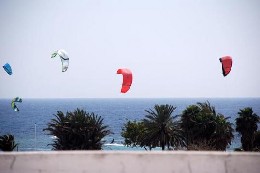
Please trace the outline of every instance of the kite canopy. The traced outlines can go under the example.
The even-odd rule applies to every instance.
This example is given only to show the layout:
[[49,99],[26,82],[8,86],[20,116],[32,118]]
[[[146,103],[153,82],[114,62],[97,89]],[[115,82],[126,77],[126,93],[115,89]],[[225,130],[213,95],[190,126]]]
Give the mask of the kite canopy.
[[57,56],[59,56],[61,60],[62,64],[62,72],[63,72],[67,71],[69,64],[69,58],[67,52],[65,50],[59,49],[61,50],[56,51],[52,54],[51,58],[53,58]]
[[229,56],[225,56],[219,59],[222,64],[222,70],[223,76],[226,76],[230,73],[232,65],[232,58]]
[[11,105],[12,109],[15,111],[19,111],[19,110],[15,103],[18,102],[20,102],[21,104],[22,100],[22,99],[18,97],[17,97],[13,99]]
[[10,65],[11,64],[6,63],[3,67],[6,72],[10,75],[12,75],[12,69]]
[[132,82],[132,73],[129,69],[125,68],[121,69],[119,69],[117,70],[117,74],[122,74],[123,76],[123,81],[121,91],[121,93],[125,93],[130,89]]

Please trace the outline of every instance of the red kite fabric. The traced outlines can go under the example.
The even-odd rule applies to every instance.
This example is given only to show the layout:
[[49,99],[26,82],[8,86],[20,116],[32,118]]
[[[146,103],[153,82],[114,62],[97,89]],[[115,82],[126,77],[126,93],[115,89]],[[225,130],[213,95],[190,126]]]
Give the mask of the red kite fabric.
[[222,64],[222,70],[223,76],[226,76],[230,73],[232,65],[232,58],[229,56],[225,56],[219,59]]
[[125,93],[130,89],[132,82],[132,74],[131,70],[130,70],[126,68],[122,68],[124,69],[119,69],[117,70],[117,74],[122,74],[123,76],[123,81],[121,91],[121,93]]

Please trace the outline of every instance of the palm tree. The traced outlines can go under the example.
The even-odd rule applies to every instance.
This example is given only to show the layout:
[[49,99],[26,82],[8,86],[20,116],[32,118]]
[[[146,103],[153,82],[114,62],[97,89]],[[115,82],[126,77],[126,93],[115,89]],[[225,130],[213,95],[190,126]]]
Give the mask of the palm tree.
[[183,112],[181,116],[181,126],[184,130],[188,149],[191,145],[195,146],[193,145],[203,146],[209,143],[208,141],[211,140],[211,136],[215,129],[214,118],[214,117],[216,113],[215,108],[211,106],[209,102],[201,103],[200,102],[196,104],[198,105],[191,105],[186,108]]
[[13,135],[2,135],[4,136],[0,136],[0,150],[5,151],[13,151],[16,147],[18,144],[15,144],[14,137]]
[[218,150],[224,151],[228,145],[231,145],[232,140],[234,137],[233,132],[234,130],[232,126],[233,124],[227,121],[230,117],[223,117],[225,116],[221,114],[217,114],[215,118],[215,128],[214,132],[211,137],[213,141],[212,140],[212,145],[215,146],[215,149]]
[[197,124],[197,128],[196,128],[201,136],[199,134],[199,138],[205,138],[208,140],[210,140],[212,137],[212,135],[215,131],[216,126],[215,119],[217,115],[216,110],[215,112],[215,107],[211,106],[209,102],[208,101],[203,103],[202,102],[198,102],[197,105],[199,106],[200,110],[200,112],[196,118]]
[[166,145],[169,149],[171,147],[169,146],[175,147],[184,146],[185,144],[183,134],[178,122],[175,120],[177,116],[171,116],[171,115],[176,108],[170,105],[166,104],[167,105],[156,105],[154,106],[154,110],[144,110],[148,113],[143,120],[144,125],[146,130],[145,133],[146,134],[143,139],[143,144],[148,144],[152,147],[160,146],[164,151]]
[[234,139],[233,131],[234,131],[232,126],[233,124],[227,121],[231,117],[225,117],[225,116],[221,114],[216,112],[215,107],[210,105],[210,104],[208,101],[204,103],[197,103],[201,109],[203,113],[204,114],[208,115],[210,118],[210,120],[208,122],[208,132],[209,138],[208,138],[211,143],[210,145],[216,149],[214,150],[225,150],[227,146],[231,144],[233,137]]
[[192,143],[194,136],[193,130],[196,125],[196,122],[194,120],[197,115],[200,111],[200,108],[196,105],[190,105],[182,112],[181,119],[181,124],[180,124],[182,129],[183,129],[185,135],[187,147],[191,143]]
[[78,109],[73,112],[67,112],[65,116],[64,113],[60,111],[57,112],[56,119],[52,119],[50,123],[48,123],[48,128],[44,129],[44,131],[49,131],[49,135],[53,135],[57,137],[52,145],[54,150],[101,150],[102,146],[105,141],[102,141],[103,138],[111,133],[107,126],[103,125],[103,119],[99,116],[98,116],[93,113],[88,113],[83,110]]
[[181,118],[181,126],[184,131],[186,139],[187,147],[188,150],[192,149],[201,150],[225,150],[228,144],[231,144],[233,137],[233,131],[232,124],[227,121],[230,117],[225,117],[222,114],[216,113],[215,107],[211,106],[208,101],[203,103],[199,102],[195,105],[188,106],[182,113]]
[[238,112],[238,116],[236,119],[236,131],[240,133],[241,134],[241,138],[242,148],[246,151],[251,151],[253,150],[254,134],[257,130],[257,123],[259,122],[259,118],[258,115],[253,112],[252,108],[248,107],[242,109]]

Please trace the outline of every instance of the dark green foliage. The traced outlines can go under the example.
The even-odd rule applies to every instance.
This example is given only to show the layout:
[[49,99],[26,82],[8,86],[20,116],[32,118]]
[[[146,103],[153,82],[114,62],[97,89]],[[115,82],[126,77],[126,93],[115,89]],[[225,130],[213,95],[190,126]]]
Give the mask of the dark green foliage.
[[[196,116],[200,113],[200,108],[196,105],[190,105],[184,110],[181,116],[181,127],[184,132],[184,133],[186,139],[186,143],[188,147],[191,142],[192,144],[192,142],[195,137],[194,137],[196,127],[196,122],[194,120]],[[196,130],[197,132],[199,129]]]
[[211,140],[213,140],[212,142],[212,146],[215,146],[215,149],[218,150],[222,150],[222,151],[226,150],[226,147],[231,144],[233,137],[234,137],[233,132],[234,130],[231,123],[227,121],[230,117],[224,117],[224,115],[220,114],[219,114],[214,118],[215,128],[214,132],[211,136]]
[[254,146],[253,151],[260,152],[260,129],[259,131],[255,132],[254,136],[254,140],[253,145]]
[[170,105],[165,104],[167,105],[156,105],[154,106],[154,110],[146,110],[147,114],[143,120],[144,125],[146,128],[146,134],[143,140],[145,144],[149,144],[154,147],[157,146],[162,148],[162,150],[165,150],[165,145],[169,148],[171,147],[169,146],[176,147],[183,146],[185,145],[183,136],[182,131],[178,123],[175,119],[178,117],[176,116],[172,116],[173,111],[177,108]]
[[121,136],[125,138],[124,142],[126,146],[136,147],[137,146],[141,146],[142,144],[141,142],[144,137],[145,133],[145,129],[144,124],[143,122],[132,121],[128,121],[124,126],[122,129]]
[[255,136],[254,143],[254,148],[258,150],[259,152],[260,150],[260,130],[254,133],[256,134],[253,136]]
[[15,144],[14,137],[13,135],[2,135],[4,136],[0,136],[0,150],[5,151],[13,151],[16,147],[18,144]]
[[49,135],[53,135],[57,137],[52,145],[54,150],[101,150],[102,146],[105,141],[102,141],[103,138],[112,133],[108,130],[108,126],[103,125],[103,119],[99,116],[92,113],[88,113],[85,111],[78,109],[73,112],[67,112],[65,116],[62,111],[57,111],[56,119],[52,119],[50,123],[48,123],[48,128],[44,129],[44,131],[49,131]]
[[183,112],[181,116],[181,126],[184,132],[188,150],[196,148],[196,150],[225,150],[227,146],[232,142],[233,136],[232,132],[233,132],[232,124],[227,121],[230,117],[225,118],[222,114],[216,113],[215,108],[211,106],[209,102],[203,103],[197,103],[197,105],[192,105],[187,107]]
[[144,119],[140,122],[133,121],[135,122],[128,121],[123,128],[122,135],[125,139],[125,144],[127,145],[134,146],[139,145],[139,146],[151,149],[155,147],[161,147],[163,151],[167,145],[168,150],[171,147],[181,147],[185,145],[184,138],[178,122],[175,120],[176,116],[174,117],[171,115],[176,108],[170,105],[155,105],[153,110],[146,110],[147,114]]
[[252,151],[254,147],[253,143],[254,141],[255,135],[254,135],[257,130],[257,124],[259,121],[259,117],[253,112],[252,108],[248,107],[243,109],[242,109],[238,112],[238,116],[236,119],[236,131],[240,133],[241,135],[241,139],[242,147],[244,151]]

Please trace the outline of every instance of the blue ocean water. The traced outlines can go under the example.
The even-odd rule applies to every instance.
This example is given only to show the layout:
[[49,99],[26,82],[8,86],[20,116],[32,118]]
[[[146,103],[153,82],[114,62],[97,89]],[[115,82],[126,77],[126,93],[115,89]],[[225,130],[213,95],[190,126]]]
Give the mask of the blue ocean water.
[[[195,104],[198,102],[204,102],[208,100],[212,106],[215,106],[217,112],[230,117],[229,121],[235,124],[235,119],[239,110],[248,107],[252,107],[254,112],[258,115],[260,115],[260,98],[180,98],[166,99],[151,98],[147,99],[23,99],[23,103],[18,103],[17,105],[20,110],[19,112],[14,112],[11,108],[11,99],[0,99],[0,135],[7,134],[13,134],[15,137],[15,141],[19,144],[18,151],[32,151],[36,150],[41,151],[50,150],[53,148],[48,144],[52,143],[54,136],[47,135],[43,130],[54,116],[58,111],[72,111],[78,108],[86,110],[88,112],[93,112],[103,117],[104,119],[104,123],[108,125],[113,134],[105,138],[106,142],[103,149],[106,150],[142,150],[139,148],[131,148],[123,146],[123,139],[120,134],[124,123],[128,120],[139,120],[144,118],[146,114],[144,110],[152,109],[155,104],[170,104],[177,107],[173,115],[179,115],[188,105]],[[240,146],[240,138],[236,132],[231,146],[227,149],[230,150]],[[110,143],[114,138],[114,143],[110,145]]]

